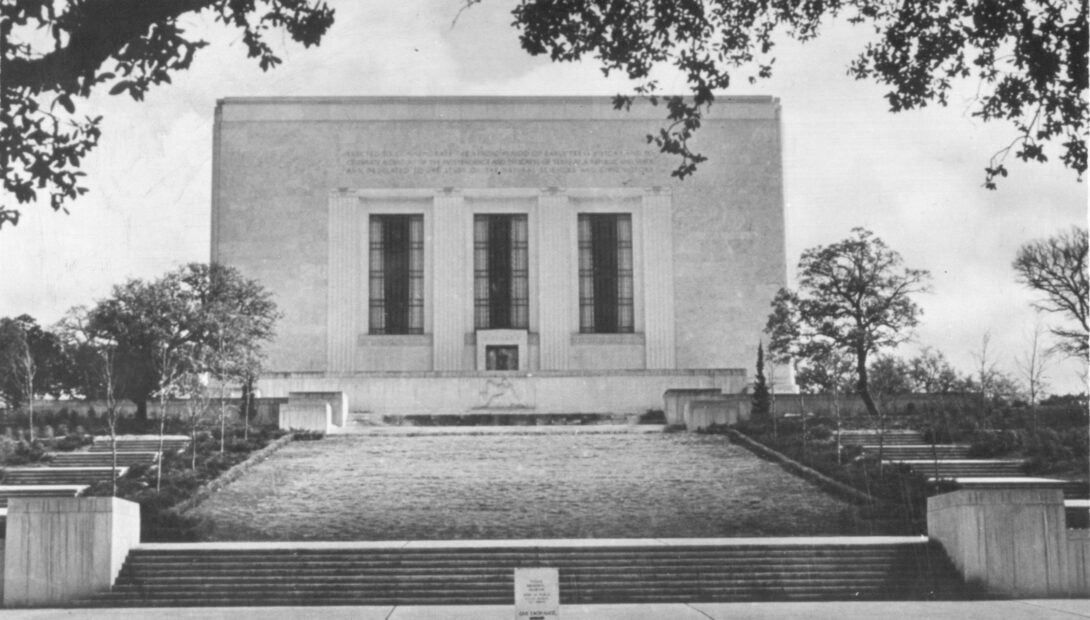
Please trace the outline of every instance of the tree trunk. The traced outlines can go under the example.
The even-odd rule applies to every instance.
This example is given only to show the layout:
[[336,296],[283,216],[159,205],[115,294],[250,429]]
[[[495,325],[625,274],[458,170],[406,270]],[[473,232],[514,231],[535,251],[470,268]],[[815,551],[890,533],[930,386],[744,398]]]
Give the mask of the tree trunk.
[[876,417],[880,414],[869,390],[869,384],[866,363],[866,352],[857,350],[857,367],[858,379],[857,388],[869,415]]
[[252,394],[253,384],[251,379],[247,378],[243,383],[242,394],[242,410],[241,412],[244,424],[244,440],[248,441],[249,424],[252,402]]
[[136,410],[134,416],[136,420],[147,422],[148,418],[147,400],[146,397],[138,397],[133,399],[136,406]]

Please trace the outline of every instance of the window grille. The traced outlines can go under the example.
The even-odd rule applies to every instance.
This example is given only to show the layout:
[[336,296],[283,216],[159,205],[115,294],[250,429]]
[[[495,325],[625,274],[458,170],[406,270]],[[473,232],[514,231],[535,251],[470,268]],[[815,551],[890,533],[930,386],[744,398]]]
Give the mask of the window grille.
[[580,327],[581,333],[630,333],[634,331],[634,306],[631,214],[602,214],[578,214],[578,240]]
[[526,215],[477,214],[474,218],[474,320],[476,329],[528,329],[529,292],[528,273],[528,235]]
[[423,215],[371,215],[369,225],[369,325],[371,334],[423,334],[424,247]]

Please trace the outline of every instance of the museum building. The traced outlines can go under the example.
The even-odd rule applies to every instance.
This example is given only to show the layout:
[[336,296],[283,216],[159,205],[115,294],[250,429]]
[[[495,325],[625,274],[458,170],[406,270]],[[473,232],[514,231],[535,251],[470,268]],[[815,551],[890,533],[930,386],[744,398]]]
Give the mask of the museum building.
[[665,125],[665,109],[642,102],[620,112],[603,97],[224,98],[217,105],[214,135],[211,260],[236,267],[271,290],[283,314],[259,386],[264,396],[284,396],[293,391],[343,391],[352,411],[394,415],[490,413],[637,413],[662,407],[662,393],[669,388],[717,388],[729,393],[743,390],[773,295],[785,282],[783,191],[779,102],[772,97],[725,97],[717,99],[690,146],[708,159],[683,181],[671,175],[681,160],[658,152],[645,138]]

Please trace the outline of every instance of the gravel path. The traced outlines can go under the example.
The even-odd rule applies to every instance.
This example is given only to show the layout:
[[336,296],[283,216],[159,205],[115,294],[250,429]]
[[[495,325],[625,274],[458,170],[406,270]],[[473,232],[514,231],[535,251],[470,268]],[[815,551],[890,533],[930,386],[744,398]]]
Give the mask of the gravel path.
[[349,436],[294,442],[189,513],[211,518],[215,524],[211,540],[428,540],[451,539],[687,537],[874,534],[853,527],[852,507],[720,437],[682,434],[652,434],[509,436],[499,435],[395,437]]

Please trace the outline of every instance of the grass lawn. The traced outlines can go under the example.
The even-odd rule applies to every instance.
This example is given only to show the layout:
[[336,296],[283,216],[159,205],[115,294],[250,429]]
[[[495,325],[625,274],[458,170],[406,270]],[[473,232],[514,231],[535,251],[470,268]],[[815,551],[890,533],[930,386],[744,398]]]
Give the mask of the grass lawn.
[[211,540],[351,540],[776,536],[884,534],[856,518],[855,508],[720,437],[680,433],[528,436],[494,435],[390,437],[347,436],[293,442],[188,514],[212,520]]

